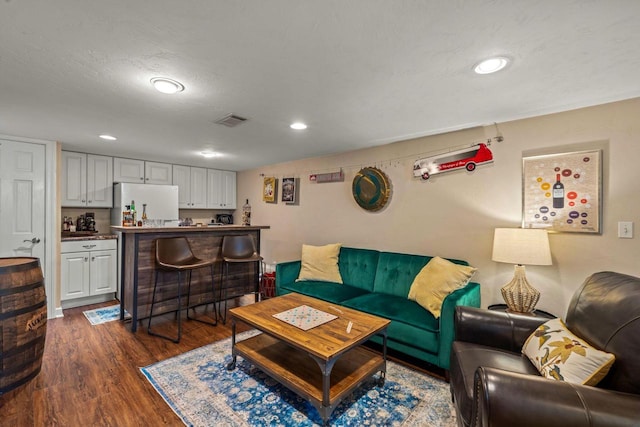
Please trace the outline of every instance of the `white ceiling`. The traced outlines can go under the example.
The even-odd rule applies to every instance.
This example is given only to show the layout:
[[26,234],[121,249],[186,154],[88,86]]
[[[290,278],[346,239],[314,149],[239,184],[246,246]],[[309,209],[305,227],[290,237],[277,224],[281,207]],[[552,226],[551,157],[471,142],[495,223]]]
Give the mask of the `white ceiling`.
[[[543,114],[640,96],[640,1],[636,0],[298,0],[186,1],[150,0],[4,0],[0,2],[0,134],[60,141],[65,149],[235,170],[357,149],[415,137]],[[474,63],[496,53],[514,59],[509,68],[494,75],[478,76],[471,71]],[[171,77],[185,84],[185,91],[176,95],[160,94],[148,82],[154,76]],[[231,112],[250,119],[234,129],[213,122]],[[222,152],[223,156],[206,160],[194,153],[207,148]],[[292,131],[287,126],[296,119],[309,124],[307,131]],[[96,136],[105,132],[119,137],[116,142],[104,142]]]

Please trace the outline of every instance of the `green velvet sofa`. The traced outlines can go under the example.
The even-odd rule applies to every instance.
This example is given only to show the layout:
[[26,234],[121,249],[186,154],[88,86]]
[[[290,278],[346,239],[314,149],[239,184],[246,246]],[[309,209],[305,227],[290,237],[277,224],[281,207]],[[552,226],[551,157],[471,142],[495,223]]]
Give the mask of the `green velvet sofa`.
[[[415,277],[432,257],[387,252],[365,249],[341,247],[338,260],[338,264],[343,284],[318,281],[297,281],[302,262],[294,261],[279,263],[276,267],[276,295],[282,295],[293,292],[299,293],[372,314],[392,320],[387,331],[389,348],[435,365],[448,371],[450,360],[451,345],[454,339],[454,312],[457,305],[480,307],[480,284],[472,282],[448,295],[443,302],[441,316],[438,320],[427,310],[407,298],[412,283]],[[462,265],[469,265],[465,261],[449,259],[449,261]],[[373,337],[374,342],[382,343],[382,337]]]

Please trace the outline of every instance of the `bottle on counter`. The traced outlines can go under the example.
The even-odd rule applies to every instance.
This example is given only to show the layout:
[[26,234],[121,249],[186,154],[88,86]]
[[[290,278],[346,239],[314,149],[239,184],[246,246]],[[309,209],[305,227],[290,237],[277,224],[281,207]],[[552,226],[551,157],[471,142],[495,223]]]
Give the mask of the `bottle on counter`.
[[246,226],[250,226],[251,224],[251,207],[249,203],[248,199],[246,199],[246,203],[243,205],[242,210],[242,225]]
[[132,220],[132,226],[136,226],[137,223],[135,206],[135,202],[133,199],[131,202],[130,209]]
[[147,204],[143,204],[143,210],[141,218],[142,224],[140,225],[145,226],[146,226],[148,222],[147,214],[146,212],[146,208]]
[[122,213],[122,226],[132,226],[133,224],[130,207],[130,205],[125,205],[125,209]]

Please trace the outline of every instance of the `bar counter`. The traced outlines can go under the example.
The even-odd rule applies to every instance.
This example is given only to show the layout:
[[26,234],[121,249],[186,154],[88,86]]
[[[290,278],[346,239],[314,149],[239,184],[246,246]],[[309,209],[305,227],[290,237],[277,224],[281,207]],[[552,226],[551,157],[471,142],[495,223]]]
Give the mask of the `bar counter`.
[[[121,233],[121,260],[120,319],[124,320],[125,309],[131,316],[131,331],[136,332],[139,320],[148,318],[155,278],[155,239],[162,238],[183,236],[187,238],[195,256],[204,259],[215,258],[214,276],[215,296],[211,292],[211,276],[209,268],[194,270],[192,274],[191,295],[189,299],[189,306],[196,306],[214,303],[218,301],[222,268],[221,246],[225,235],[253,235],[259,251],[261,230],[271,228],[267,226],[251,226],[229,225],[224,226],[154,227],[133,227],[111,226],[113,233]],[[254,263],[241,263],[230,266],[228,279],[225,285],[228,299],[250,293],[258,292],[258,270]],[[160,273],[153,316],[177,310],[177,273]],[[186,278],[183,277],[184,284],[182,294],[183,310],[186,306]]]

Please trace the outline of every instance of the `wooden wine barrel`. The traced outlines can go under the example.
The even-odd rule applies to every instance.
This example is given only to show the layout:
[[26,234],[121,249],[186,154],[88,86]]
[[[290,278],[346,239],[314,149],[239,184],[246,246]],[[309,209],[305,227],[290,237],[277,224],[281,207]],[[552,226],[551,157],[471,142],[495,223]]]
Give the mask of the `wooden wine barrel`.
[[46,298],[43,276],[38,258],[17,257],[15,258],[0,258],[0,395],[10,391],[31,380],[40,372],[45,343],[47,315]]

